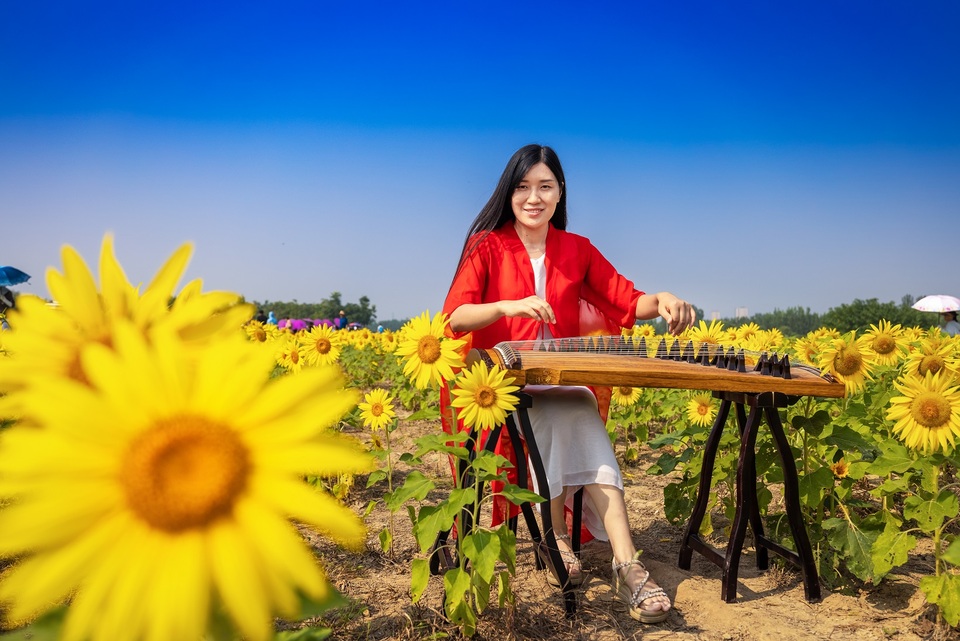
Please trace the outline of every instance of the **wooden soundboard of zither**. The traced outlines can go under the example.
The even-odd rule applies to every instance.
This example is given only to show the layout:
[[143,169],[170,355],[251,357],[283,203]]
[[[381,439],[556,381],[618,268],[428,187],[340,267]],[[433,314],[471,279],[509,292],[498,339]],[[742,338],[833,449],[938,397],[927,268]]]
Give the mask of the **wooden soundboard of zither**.
[[566,352],[523,352],[519,369],[507,365],[498,351],[473,349],[467,359],[468,366],[481,358],[481,351],[487,354],[492,362],[507,370],[517,385],[585,385],[688,389],[750,393],[777,392],[789,395],[841,398],[845,393],[844,384],[823,377],[806,368],[795,366],[791,368],[791,378],[787,379],[754,371],[738,372],[706,365],[637,355]]

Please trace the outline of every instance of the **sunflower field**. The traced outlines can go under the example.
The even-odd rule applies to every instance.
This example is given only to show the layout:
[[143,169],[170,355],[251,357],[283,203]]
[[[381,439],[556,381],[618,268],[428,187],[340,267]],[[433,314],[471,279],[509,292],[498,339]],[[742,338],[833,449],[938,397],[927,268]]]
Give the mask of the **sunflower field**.
[[[73,248],[63,248],[61,269],[49,269],[47,285],[57,305],[24,294],[9,316],[11,330],[0,332],[0,593],[1,629],[68,639],[323,639],[330,632],[317,628],[278,632],[274,620],[303,621],[343,602],[302,536],[303,528],[348,549],[367,545],[365,515],[342,505],[360,483],[385,487],[382,500],[392,517],[377,535],[381,554],[390,555],[398,528],[411,529],[421,553],[410,564],[410,599],[420,600],[441,557],[461,561],[443,569],[444,615],[464,636],[472,635],[484,610],[513,603],[517,535],[505,524],[489,528],[489,481],[502,482],[500,496],[516,504],[541,500],[531,490],[505,482],[506,459],[477,446],[517,406],[519,389],[503,369],[465,364],[464,341],[451,338],[444,315],[426,311],[395,332],[345,331],[321,325],[298,331],[250,320],[254,310],[235,293],[205,292],[199,279],[177,288],[192,251],[188,244],[174,252],[146,288],[132,286],[114,256],[112,237],[106,236],[101,249],[98,280]],[[878,584],[922,547],[931,560],[919,587],[945,626],[960,624],[960,487],[957,477],[960,430],[960,340],[932,328],[902,327],[882,320],[865,332],[840,333],[825,327],[797,338],[748,324],[734,328],[702,321],[679,336],[658,335],[650,324],[623,331],[624,339],[669,347],[676,341],[786,355],[844,383],[843,399],[805,397],[780,412],[800,473],[800,500],[822,582],[830,589],[855,590]],[[667,477],[662,504],[669,522],[682,525],[690,516],[700,481],[704,444],[719,404],[712,394],[693,390],[613,388],[607,428],[626,469],[637,468],[644,448],[657,452],[656,463],[641,471]],[[700,534],[723,537],[733,515],[738,446],[736,430],[726,430],[714,468],[708,513]],[[781,496],[782,475],[773,441],[762,429],[756,448],[761,510],[768,536],[792,548]],[[394,449],[399,417],[438,421],[443,407],[447,425],[464,424],[464,432],[427,434],[404,452]],[[449,459],[453,488],[438,500],[425,500],[437,485],[417,467],[431,453]],[[463,536],[443,536],[458,524],[470,522]],[[362,441],[347,433],[347,426],[366,430]],[[399,479],[394,470],[399,463],[412,470]]]

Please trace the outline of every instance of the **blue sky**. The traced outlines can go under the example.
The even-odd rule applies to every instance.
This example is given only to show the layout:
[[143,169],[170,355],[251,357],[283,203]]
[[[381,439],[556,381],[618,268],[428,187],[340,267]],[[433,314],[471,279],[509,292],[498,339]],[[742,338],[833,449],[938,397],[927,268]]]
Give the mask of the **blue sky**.
[[174,248],[189,240],[196,246],[187,277],[255,299],[318,301],[338,290],[349,303],[367,295],[383,320],[440,309],[468,225],[488,197],[512,151],[530,141],[552,145],[565,165],[571,231],[587,235],[641,290],[673,290],[707,312],[731,317],[739,306],[753,313],[798,306],[821,312],[857,298],[899,302],[903,294],[960,293],[960,5],[949,1],[749,2],[367,2],[41,2],[0,2],[0,262],[34,275],[19,291],[47,296],[43,274],[65,243],[75,246],[94,267],[103,234],[114,232],[118,256],[132,282],[147,282]]

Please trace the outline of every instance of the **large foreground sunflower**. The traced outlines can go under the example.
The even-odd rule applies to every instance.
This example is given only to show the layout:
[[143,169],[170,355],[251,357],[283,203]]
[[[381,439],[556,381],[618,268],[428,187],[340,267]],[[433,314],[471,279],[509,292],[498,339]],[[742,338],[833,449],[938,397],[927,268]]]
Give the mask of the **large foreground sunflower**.
[[445,380],[452,380],[455,376],[454,370],[463,367],[464,363],[458,351],[467,341],[445,337],[445,329],[448,323],[445,313],[437,313],[431,321],[428,310],[423,314],[410,320],[403,328],[403,338],[397,348],[395,354],[404,360],[403,373],[420,389],[440,384]]
[[452,407],[461,408],[459,416],[467,426],[482,429],[491,429],[505,422],[507,412],[512,412],[520,401],[514,393],[520,388],[513,384],[514,378],[505,376],[506,371],[499,367],[488,369],[484,361],[477,361],[471,368],[462,372],[457,379],[456,386],[452,391],[454,398],[451,402]]
[[129,282],[115,256],[112,235],[103,238],[99,263],[100,286],[83,259],[71,246],[63,246],[61,253],[63,272],[48,267],[46,278],[48,288],[57,304],[53,306],[35,295],[20,295],[9,319],[13,329],[5,339],[8,349],[19,357],[0,367],[0,391],[22,387],[39,378],[66,375],[83,382],[87,376],[78,357],[85,345],[95,343],[111,346],[113,325],[120,320],[128,321],[144,332],[154,327],[167,327],[185,341],[198,342],[213,336],[236,332],[252,315],[252,305],[240,304],[241,296],[226,292],[201,292],[202,281],[191,281],[177,294],[176,288],[188,264],[192,251],[191,245],[186,244],[175,250],[142,292]]
[[68,640],[193,640],[202,638],[214,617],[229,619],[245,639],[271,638],[274,616],[293,618],[300,614],[300,594],[321,602],[330,594],[324,574],[289,519],[312,526],[342,544],[361,546],[366,532],[360,519],[330,496],[308,487],[302,477],[370,470],[370,457],[328,427],[356,402],[356,393],[344,390],[337,368],[311,368],[298,375],[268,380],[272,355],[251,346],[235,328],[231,337],[188,346],[177,333],[158,329],[145,332],[130,321],[116,320],[111,347],[95,343],[84,346],[80,356],[87,383],[66,376],[49,377],[15,393],[34,419],[35,426],[15,425],[0,434],[0,496],[11,503],[0,511],[0,555],[16,562],[0,580],[0,604],[9,621],[24,621],[60,603],[70,602],[62,636]]
[[946,373],[942,372],[921,377],[907,375],[895,382],[896,389],[903,395],[891,399],[887,412],[887,418],[895,422],[893,431],[907,446],[926,454],[938,451],[948,454],[953,450],[960,435],[960,390]]

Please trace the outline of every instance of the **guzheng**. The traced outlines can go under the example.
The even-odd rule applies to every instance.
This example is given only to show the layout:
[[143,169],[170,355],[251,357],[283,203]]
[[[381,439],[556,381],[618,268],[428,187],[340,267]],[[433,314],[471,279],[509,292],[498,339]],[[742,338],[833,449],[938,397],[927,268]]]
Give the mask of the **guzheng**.
[[481,359],[489,366],[497,365],[508,371],[518,385],[594,385],[686,389],[749,393],[779,392],[788,395],[842,398],[845,393],[844,384],[810,366],[790,363],[788,356],[770,352],[758,352],[683,339],[654,339],[649,350],[645,338],[614,336],[589,336],[557,339],[501,342],[492,349],[472,349],[468,355],[467,365]]

